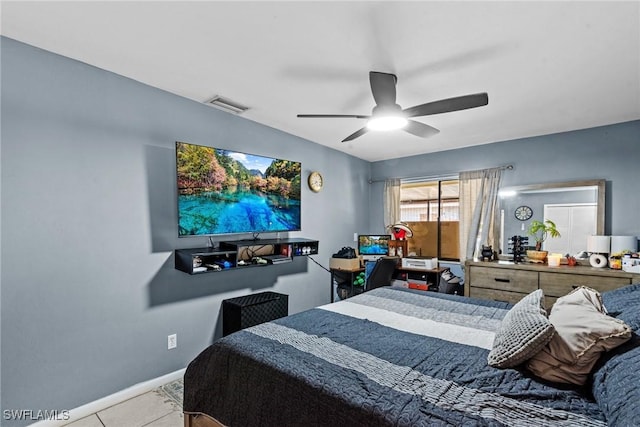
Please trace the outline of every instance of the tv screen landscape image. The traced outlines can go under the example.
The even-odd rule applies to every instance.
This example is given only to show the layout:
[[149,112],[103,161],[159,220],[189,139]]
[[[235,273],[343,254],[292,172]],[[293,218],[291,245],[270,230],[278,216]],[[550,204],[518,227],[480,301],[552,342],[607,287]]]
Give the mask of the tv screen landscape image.
[[389,235],[358,235],[358,251],[360,255],[389,256],[389,241],[392,237]]
[[176,157],[178,200],[178,225],[180,237],[246,233],[298,231],[301,229],[301,163],[293,161],[261,156],[181,142],[176,142]]

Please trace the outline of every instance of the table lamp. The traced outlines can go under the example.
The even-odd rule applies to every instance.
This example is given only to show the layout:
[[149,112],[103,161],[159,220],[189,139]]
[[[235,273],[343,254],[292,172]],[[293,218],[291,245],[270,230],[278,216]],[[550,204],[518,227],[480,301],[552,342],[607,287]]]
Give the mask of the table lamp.
[[612,255],[618,253],[629,251],[630,252],[636,252],[638,248],[637,236],[611,236],[611,243],[610,252]]
[[587,246],[587,251],[591,254],[589,260],[591,266],[600,268],[607,266],[607,259],[606,254],[608,254],[610,250],[610,246],[611,242],[610,236],[592,236],[594,235],[588,237]]

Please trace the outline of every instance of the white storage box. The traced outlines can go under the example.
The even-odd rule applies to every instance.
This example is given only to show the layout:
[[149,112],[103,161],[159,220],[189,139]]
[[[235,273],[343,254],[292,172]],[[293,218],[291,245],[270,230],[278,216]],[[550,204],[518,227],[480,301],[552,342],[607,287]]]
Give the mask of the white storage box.
[[633,273],[640,273],[640,258],[623,257],[622,260],[622,267],[623,271]]

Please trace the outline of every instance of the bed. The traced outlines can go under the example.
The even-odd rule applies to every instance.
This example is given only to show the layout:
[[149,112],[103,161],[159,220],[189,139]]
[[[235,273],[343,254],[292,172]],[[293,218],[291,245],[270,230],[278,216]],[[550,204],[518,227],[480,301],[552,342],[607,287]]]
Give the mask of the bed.
[[497,331],[512,306],[505,303],[400,288],[384,287],[347,299],[243,330],[216,341],[189,364],[184,377],[184,401],[185,425],[272,426],[387,426],[482,425],[571,426],[640,425],[640,415],[640,348],[637,335],[640,328],[640,285],[634,285],[604,294],[602,298],[611,315],[623,320],[634,330],[632,339],[601,357],[584,386],[561,385],[539,379],[522,367],[499,369],[489,366],[486,362]]

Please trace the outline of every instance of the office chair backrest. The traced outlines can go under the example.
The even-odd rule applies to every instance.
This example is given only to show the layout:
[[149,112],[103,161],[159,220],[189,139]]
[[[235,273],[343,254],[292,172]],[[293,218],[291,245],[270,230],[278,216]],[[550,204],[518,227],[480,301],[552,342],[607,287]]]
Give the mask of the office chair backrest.
[[390,285],[397,263],[397,258],[389,257],[378,258],[373,269],[367,279],[366,286],[366,290],[370,290],[376,288]]

